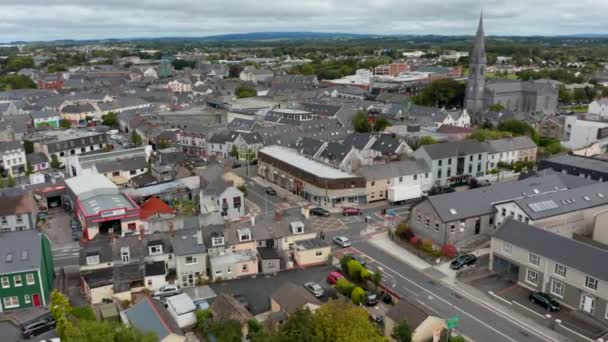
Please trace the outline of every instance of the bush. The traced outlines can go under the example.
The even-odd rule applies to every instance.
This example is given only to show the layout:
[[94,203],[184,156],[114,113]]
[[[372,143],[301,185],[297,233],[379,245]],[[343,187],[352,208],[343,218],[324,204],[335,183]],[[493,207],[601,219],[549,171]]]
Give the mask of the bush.
[[454,336],[449,338],[449,342],[466,342],[465,338],[461,336]]
[[358,282],[361,280],[361,273],[363,269],[363,267],[360,263],[355,260],[351,260],[347,262],[347,273],[348,275],[353,281]]
[[353,290],[354,290],[355,286],[353,283],[344,278],[341,278],[336,282],[335,289],[342,294],[346,296],[350,297]]
[[95,321],[96,319],[95,313],[91,307],[87,305],[83,306],[81,306],[72,308],[72,312],[71,310],[72,315],[80,320],[90,320]]
[[457,253],[457,251],[456,247],[452,244],[446,244],[442,246],[441,250],[441,254],[446,257],[451,258],[455,257]]
[[420,245],[419,248],[423,251],[428,254],[433,254],[434,251],[433,244],[432,240],[428,239],[424,239]]
[[361,271],[360,276],[362,280],[372,279],[371,278],[373,273],[368,270],[364,268]]
[[348,273],[347,264],[350,260],[353,260],[351,256],[349,255],[345,255],[340,259],[340,263],[342,271],[346,273]]
[[351,295],[351,299],[353,303],[358,305],[358,304],[362,303],[365,296],[365,291],[360,287],[355,287],[352,292]]
[[414,236],[414,234],[408,224],[404,222],[403,222],[398,225],[396,232],[397,236],[404,240],[409,241],[410,238]]

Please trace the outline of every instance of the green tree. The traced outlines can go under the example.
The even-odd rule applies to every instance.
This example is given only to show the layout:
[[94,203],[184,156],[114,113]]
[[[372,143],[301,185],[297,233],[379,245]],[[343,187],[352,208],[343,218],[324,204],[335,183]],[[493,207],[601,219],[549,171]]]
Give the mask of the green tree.
[[539,139],[538,134],[532,126],[526,122],[515,119],[508,119],[499,123],[497,130],[501,131],[510,132],[515,136],[519,136],[526,135],[530,136],[537,143]]
[[196,64],[196,61],[192,61],[180,59],[175,59],[172,63],[174,68],[177,70],[181,70],[185,68],[194,68]]
[[159,149],[165,149],[169,147],[170,146],[169,142],[165,139],[161,139],[158,146]]
[[242,334],[241,325],[237,320],[216,321],[212,320],[209,327],[209,333],[216,338],[218,342],[241,342],[243,337]]
[[26,140],[24,142],[24,149],[26,154],[29,154],[34,153],[34,144],[32,141]]
[[355,287],[352,292],[351,295],[351,300],[353,303],[354,304],[358,305],[358,304],[362,303],[365,296],[365,290],[364,290],[360,287]]
[[558,99],[560,103],[564,104],[568,104],[572,103],[573,99],[573,92],[563,86],[560,86],[558,95]]
[[16,185],[16,181],[12,174],[11,173],[8,177],[8,187],[11,188],[15,186]]
[[419,146],[436,144],[437,142],[437,140],[431,136],[422,136],[424,137],[420,138],[418,144]]
[[237,88],[236,87],[235,94],[238,98],[244,98],[253,97],[257,96],[257,92],[255,88],[248,86],[241,86]]
[[133,131],[131,135],[130,139],[133,144],[138,146],[142,144],[142,137],[135,131]]
[[61,120],[60,127],[66,129],[72,128],[71,127],[72,125],[70,121],[66,120]]
[[239,157],[239,151],[237,146],[233,144],[232,147],[231,151],[231,155],[234,159],[238,159]]
[[357,261],[353,259],[353,260],[348,261],[347,266],[347,272],[349,276],[353,281],[358,282],[361,280],[361,271],[363,270],[363,266]]
[[348,297],[350,297],[355,287],[355,285],[351,282],[345,278],[340,278],[336,283],[335,288],[338,292]]
[[363,111],[358,111],[354,118],[353,119],[353,126],[354,130],[361,133],[370,132],[372,131],[372,127],[370,123],[369,122],[367,113]]
[[315,313],[313,318],[315,334],[318,341],[365,341],[369,342],[380,341],[385,341],[384,337],[380,335],[379,331],[368,318],[368,313],[365,309],[354,306],[349,302],[339,300],[337,301],[332,301],[320,307]]
[[388,127],[393,125],[385,118],[382,117],[377,119],[374,125],[374,131],[378,132],[382,132]]
[[445,108],[461,107],[464,101],[465,89],[465,84],[451,79],[439,79],[431,82],[424,88],[420,94],[413,97],[412,99],[415,104],[428,106],[447,107]]
[[412,328],[411,328],[406,320],[404,320],[395,325],[393,330],[392,335],[395,340],[399,342],[411,342],[411,340],[413,333]]
[[382,273],[378,271],[377,271],[372,274],[372,281],[377,289],[379,286],[382,280]]
[[66,333],[74,328],[70,320],[70,316],[72,309],[71,305],[68,298],[60,292],[54,289],[51,294],[51,299],[50,310],[51,314],[56,322],[56,327],[57,333],[62,340],[66,340]]
[[0,189],[4,188],[5,186],[4,179],[0,174]]
[[35,84],[32,79],[26,76],[22,75],[5,75],[0,77],[0,89],[5,90],[29,89],[37,88],[36,82]]
[[58,156],[56,154],[52,154],[51,156],[51,160],[50,164],[51,168],[55,169],[59,169],[62,166],[60,161],[59,160]]
[[286,323],[281,326],[279,333],[280,340],[283,341],[314,342],[318,341],[315,335],[315,324],[313,315],[311,311],[307,309],[298,309],[290,316]]
[[116,128],[119,126],[118,115],[118,114],[114,112],[110,112],[102,116],[102,125],[104,125],[112,128]]
[[493,112],[500,112],[506,109],[505,108],[502,104],[496,103],[498,104],[493,104],[488,107],[489,110]]
[[9,71],[18,71],[25,68],[33,68],[34,66],[34,62],[32,58],[33,57],[25,56],[18,56],[14,55],[16,56],[11,56],[7,59],[6,64],[6,70]]
[[29,163],[27,163],[26,166],[26,175],[28,175],[28,176],[34,173],[34,171],[32,165]]
[[577,103],[583,103],[587,101],[588,99],[585,89],[579,88],[575,88],[573,94],[573,101]]
[[212,312],[209,310],[200,310],[196,311],[196,317],[197,321],[196,325],[196,329],[201,335],[205,336],[209,333],[208,332],[210,321],[212,317]]

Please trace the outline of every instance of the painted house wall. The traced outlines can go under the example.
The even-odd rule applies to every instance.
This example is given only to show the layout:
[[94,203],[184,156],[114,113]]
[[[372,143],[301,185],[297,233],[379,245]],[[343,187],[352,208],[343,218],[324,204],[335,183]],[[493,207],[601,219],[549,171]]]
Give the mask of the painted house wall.
[[297,249],[294,253],[294,259],[297,265],[302,266],[309,266],[322,264],[327,263],[331,254],[331,249],[328,245],[327,247],[318,248],[299,251]]
[[[192,254],[192,255],[176,256],[176,272],[178,277],[179,283],[182,287],[190,287],[195,285],[196,281],[197,273],[200,274],[203,279],[207,279],[208,277],[206,270],[207,270],[207,255],[203,253]],[[194,257],[193,262],[187,264],[186,260],[188,256]],[[191,278],[194,281],[190,281]],[[194,263],[195,258],[196,260]]]
[[151,291],[155,291],[159,290],[159,288],[167,284],[165,275],[159,275],[157,276],[148,276],[144,277],[144,283],[146,288]]

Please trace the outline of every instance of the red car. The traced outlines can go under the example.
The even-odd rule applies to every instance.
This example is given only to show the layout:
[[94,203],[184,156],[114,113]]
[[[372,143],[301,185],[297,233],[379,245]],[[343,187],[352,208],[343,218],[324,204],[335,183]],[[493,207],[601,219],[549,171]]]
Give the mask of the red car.
[[327,282],[330,284],[336,284],[336,282],[340,279],[345,277],[340,273],[336,271],[332,271],[334,272],[330,272],[327,277]]
[[344,208],[342,212],[343,216],[349,216],[358,215],[362,215],[363,213],[361,209],[350,207],[346,207],[348,208]]

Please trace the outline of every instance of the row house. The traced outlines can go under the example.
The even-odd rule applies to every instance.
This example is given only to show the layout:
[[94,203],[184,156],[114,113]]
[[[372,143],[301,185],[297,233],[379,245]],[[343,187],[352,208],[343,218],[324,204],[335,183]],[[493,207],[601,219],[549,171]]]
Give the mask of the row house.
[[223,165],[216,164],[208,166],[201,174],[200,179],[200,213],[211,218],[216,222],[224,220],[236,220],[245,216],[244,193],[235,186],[233,181],[228,178],[227,174],[231,169],[230,162]]
[[54,130],[34,132],[24,139],[33,143],[35,152],[39,152],[45,154],[49,160],[53,159],[54,154],[62,164],[65,165],[69,156],[77,155],[94,151],[98,151],[104,148],[108,143],[107,134],[99,132],[82,129],[67,129],[65,130]]
[[40,77],[37,82],[38,89],[57,90],[62,90],[65,81],[62,74],[57,73],[55,74],[50,74]]
[[88,103],[78,103],[64,106],[61,110],[61,116],[62,120],[69,121],[71,124],[76,125],[83,123],[87,118],[99,118],[100,116],[98,110],[92,104]]
[[205,134],[185,131],[180,131],[177,135],[177,143],[184,153],[188,155],[201,157],[203,158],[207,158],[207,139]]
[[[207,145],[208,149],[208,154],[224,158],[230,158],[242,160],[250,160],[257,159],[257,152],[263,147],[264,143],[260,134],[256,132],[223,131],[215,134],[210,138]],[[235,149],[239,152],[237,156],[232,155]]]
[[608,258],[608,252],[604,249],[589,245],[581,241],[568,238],[513,219],[507,219],[491,240],[489,268],[493,271],[507,278],[532,291],[540,291],[546,293],[565,307],[601,321],[608,319],[608,271],[603,261]]
[[26,157],[25,150],[21,142],[16,141],[0,142],[0,169],[2,169],[4,174],[0,173],[0,176],[15,176],[20,175],[25,173],[26,169]]
[[356,173],[364,178],[366,182],[367,202],[369,203],[382,200],[389,200],[391,203],[420,198],[431,190],[432,180],[429,169],[425,162],[421,160],[407,158],[403,160],[381,164],[363,166],[356,170]]
[[38,209],[33,197],[30,193],[20,191],[16,193],[11,191],[6,191],[4,192],[0,192],[0,233],[16,231],[31,230],[36,228],[36,217]]
[[531,138],[527,136],[521,136],[512,138],[493,140],[487,141],[488,149],[486,172],[488,172],[497,167],[499,163],[503,163],[512,164],[516,162],[535,162],[537,154],[537,146]]

